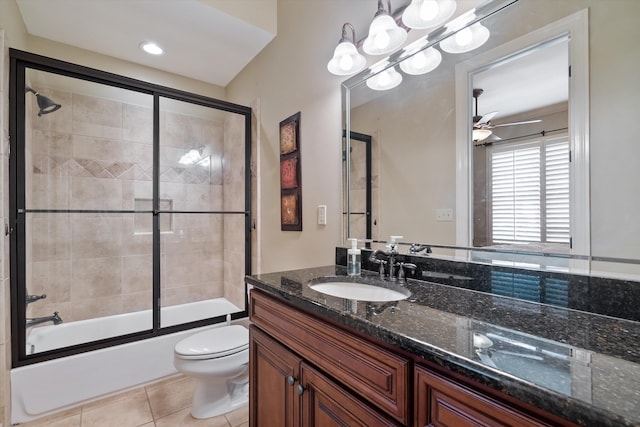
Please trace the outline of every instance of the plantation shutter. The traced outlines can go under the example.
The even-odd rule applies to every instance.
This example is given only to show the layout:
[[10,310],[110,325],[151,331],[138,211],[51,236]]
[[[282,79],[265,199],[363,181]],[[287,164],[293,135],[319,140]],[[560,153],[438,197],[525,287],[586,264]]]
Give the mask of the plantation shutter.
[[491,182],[492,202],[492,219],[493,241],[497,243],[504,242],[540,242],[541,218],[540,146],[492,152],[491,162],[492,178]]
[[564,138],[561,140],[551,141],[545,144],[546,170],[545,198],[546,202],[546,241],[556,243],[569,243],[570,237],[570,206],[569,199],[570,195],[569,170],[569,147],[568,140]]
[[570,218],[569,145],[567,137],[551,138],[510,146],[503,146],[492,149],[490,157],[490,169],[492,237],[494,243],[530,243],[535,242],[568,244],[570,239]]

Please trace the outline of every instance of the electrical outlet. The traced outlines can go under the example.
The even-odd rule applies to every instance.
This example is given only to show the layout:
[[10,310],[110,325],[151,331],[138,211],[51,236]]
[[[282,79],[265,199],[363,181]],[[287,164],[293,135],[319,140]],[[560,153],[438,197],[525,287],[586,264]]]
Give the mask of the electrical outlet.
[[451,221],[453,221],[453,209],[449,208],[442,208],[436,210],[436,221],[446,222]]
[[317,211],[318,220],[318,225],[326,225],[326,205],[319,205]]

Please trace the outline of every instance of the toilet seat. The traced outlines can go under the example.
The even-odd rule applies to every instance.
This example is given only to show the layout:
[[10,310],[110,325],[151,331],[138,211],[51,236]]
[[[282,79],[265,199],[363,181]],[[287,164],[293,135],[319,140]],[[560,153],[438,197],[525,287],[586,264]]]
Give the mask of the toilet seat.
[[247,350],[249,346],[248,329],[240,325],[232,325],[212,329],[197,333],[184,339],[176,344],[175,349],[175,356],[181,359],[197,360],[206,359],[214,359],[232,355]]

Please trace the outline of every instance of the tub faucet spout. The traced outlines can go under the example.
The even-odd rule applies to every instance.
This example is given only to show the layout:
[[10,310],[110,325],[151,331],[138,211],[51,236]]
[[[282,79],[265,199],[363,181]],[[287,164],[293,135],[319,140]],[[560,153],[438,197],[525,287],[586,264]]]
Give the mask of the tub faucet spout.
[[57,325],[63,322],[63,321],[59,315],[58,311],[54,312],[52,316],[47,316],[36,318],[27,318],[26,321],[26,327],[29,327],[44,323],[51,322],[55,325]]
[[45,299],[46,298],[46,294],[41,294],[43,295],[27,295],[26,298],[26,304],[28,304],[32,303],[41,299]]

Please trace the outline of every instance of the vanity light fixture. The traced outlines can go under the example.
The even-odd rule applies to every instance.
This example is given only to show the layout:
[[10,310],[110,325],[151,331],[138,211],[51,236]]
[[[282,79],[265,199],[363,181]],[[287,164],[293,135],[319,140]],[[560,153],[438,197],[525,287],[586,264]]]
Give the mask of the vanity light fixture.
[[490,31],[479,22],[462,29],[444,40],[440,42],[440,46],[443,51],[454,54],[459,53],[463,53],[471,51],[483,45],[490,38]]
[[366,80],[366,84],[370,89],[380,91],[389,90],[394,88],[398,86],[402,81],[402,76],[394,67],[390,67]]
[[405,29],[398,26],[395,20],[391,15],[391,9],[390,0],[387,0],[388,11],[384,9],[383,0],[378,0],[378,10],[370,24],[368,36],[363,43],[363,49],[365,53],[372,55],[380,55],[389,53],[400,47],[405,41],[407,37],[407,33]]
[[402,14],[402,22],[408,27],[414,29],[424,29],[438,26],[442,24],[452,16],[456,9],[457,5],[455,0],[412,0]]
[[165,52],[164,51],[160,46],[153,42],[145,41],[146,42],[141,42],[139,46],[142,50],[150,54],[155,55],[161,55]]
[[428,39],[423,39],[419,44],[415,44],[407,47],[402,57],[407,57],[400,64],[401,70],[407,74],[414,75],[419,75],[428,73],[438,67],[442,60],[442,55],[438,50],[433,47],[422,50],[423,47],[428,44]]
[[[362,70],[366,64],[366,58],[357,51],[355,37],[355,30],[352,24],[348,23],[345,23],[342,28],[342,36],[339,43],[335,49],[332,57],[327,66],[328,69],[332,74],[341,76],[353,74]],[[351,29],[352,35],[350,41],[347,35],[347,27]]]

